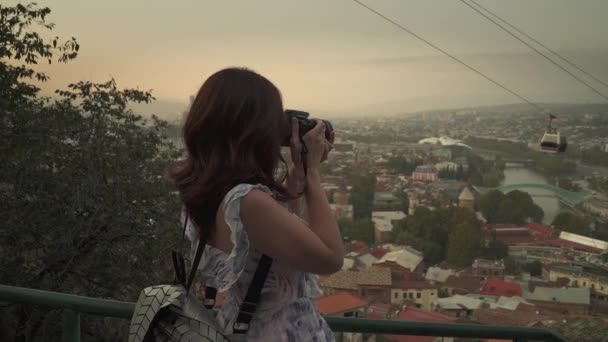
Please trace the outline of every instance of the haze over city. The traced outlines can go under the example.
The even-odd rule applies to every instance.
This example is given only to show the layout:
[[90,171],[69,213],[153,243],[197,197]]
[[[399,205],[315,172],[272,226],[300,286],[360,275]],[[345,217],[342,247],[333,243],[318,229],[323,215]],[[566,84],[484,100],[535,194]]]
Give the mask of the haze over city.
[[[157,101],[150,105],[134,107],[139,111],[158,114],[168,119],[178,118],[188,104],[188,99],[211,73],[225,66],[247,66],[269,77],[281,89],[286,106],[301,108],[321,116],[388,115],[422,110],[515,103],[519,100],[350,1],[282,1],[278,0],[246,1],[122,1],[82,2],[59,0],[53,2],[54,20],[61,23],[53,33],[62,36],[76,35],[82,48],[78,59],[69,65],[53,64],[47,68],[52,80],[43,87],[46,93],[79,80],[103,81],[113,76],[120,85],[152,89]],[[421,1],[386,0],[373,2],[373,6],[405,26],[533,100],[539,102],[599,102],[600,98],[483,18],[459,1]],[[604,15],[608,10],[608,2],[587,0],[574,2],[565,0],[509,1],[486,0],[481,3],[601,78],[608,79],[608,35]]]
[[[608,337],[608,21],[608,1],[524,0],[293,0],[77,1],[57,0],[46,3],[9,2],[0,4],[0,313],[0,338],[3,342],[72,341],[228,341],[238,341],[397,342],[514,341],[599,342]],[[512,30],[535,37],[517,41],[483,16],[509,21]],[[284,114],[275,89],[264,77],[271,79],[283,94]],[[324,120],[314,122],[304,111]]]

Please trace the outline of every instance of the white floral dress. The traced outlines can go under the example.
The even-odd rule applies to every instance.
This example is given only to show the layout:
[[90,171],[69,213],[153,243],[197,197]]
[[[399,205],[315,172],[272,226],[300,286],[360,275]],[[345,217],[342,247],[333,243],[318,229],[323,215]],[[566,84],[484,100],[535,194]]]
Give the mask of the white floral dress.
[[[332,332],[314,304],[314,298],[321,295],[317,277],[309,273],[297,272],[281,264],[279,260],[274,260],[261,294],[261,299],[250,325],[246,341],[308,341],[323,342],[335,340]],[[224,209],[226,222],[231,230],[231,240],[234,247],[229,255],[207,244],[199,268],[206,278],[206,285],[217,288],[220,292],[225,291],[225,301],[217,313],[217,320],[227,334],[232,333],[232,327],[238,313],[240,305],[245,295],[262,253],[251,247],[240,217],[240,199],[253,189],[259,189],[273,194],[265,185],[239,184],[226,194],[222,204]],[[193,254],[198,244],[198,232],[189,222],[186,232],[187,236],[192,243]]]

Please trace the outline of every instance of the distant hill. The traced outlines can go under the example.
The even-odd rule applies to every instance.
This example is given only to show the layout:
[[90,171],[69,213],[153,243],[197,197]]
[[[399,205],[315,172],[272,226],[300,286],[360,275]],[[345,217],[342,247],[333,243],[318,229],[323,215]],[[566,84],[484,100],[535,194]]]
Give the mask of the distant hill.
[[[511,113],[528,114],[538,113],[539,112],[528,104],[520,103],[522,104],[509,104],[489,106],[469,107],[461,108],[441,109],[400,114],[399,116],[416,116],[424,114],[430,116],[450,114],[461,112],[474,112],[478,115]],[[539,106],[555,114],[575,114],[598,113],[608,113],[608,104],[598,103],[539,103]]]

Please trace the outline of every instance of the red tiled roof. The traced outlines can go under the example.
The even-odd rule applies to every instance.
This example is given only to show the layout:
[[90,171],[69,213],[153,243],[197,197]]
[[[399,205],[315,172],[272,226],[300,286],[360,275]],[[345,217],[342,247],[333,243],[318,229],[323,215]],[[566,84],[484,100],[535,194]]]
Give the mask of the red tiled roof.
[[321,314],[325,315],[329,315],[343,312],[356,309],[362,307],[367,306],[368,302],[347,292],[339,292],[332,295],[324,297],[318,298],[315,301],[317,308]]
[[525,225],[530,231],[534,236],[543,237],[546,239],[548,239],[559,234],[559,231],[552,227],[536,222],[532,222],[534,223],[529,223]]
[[519,284],[501,280],[497,279],[489,279],[484,282],[482,289],[480,293],[486,295],[501,296],[521,296],[522,292]]

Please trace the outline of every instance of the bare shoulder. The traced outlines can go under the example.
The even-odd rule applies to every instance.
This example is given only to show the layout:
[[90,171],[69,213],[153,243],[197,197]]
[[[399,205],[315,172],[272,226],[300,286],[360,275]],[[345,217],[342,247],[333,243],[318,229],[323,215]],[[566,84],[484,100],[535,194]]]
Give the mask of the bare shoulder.
[[245,211],[254,210],[261,208],[266,207],[275,203],[276,202],[269,193],[264,191],[260,189],[253,189],[241,198],[241,211]]

